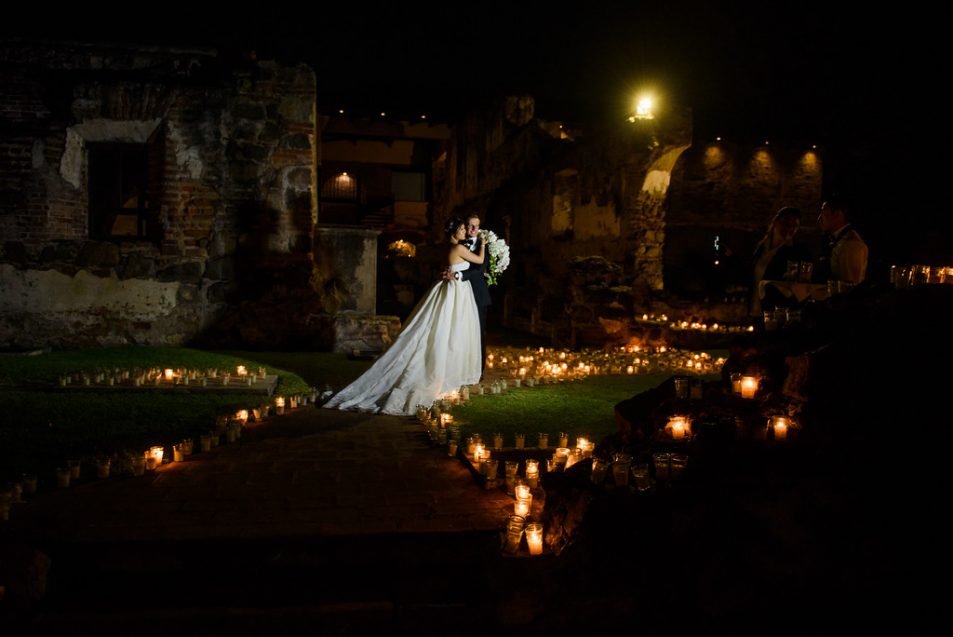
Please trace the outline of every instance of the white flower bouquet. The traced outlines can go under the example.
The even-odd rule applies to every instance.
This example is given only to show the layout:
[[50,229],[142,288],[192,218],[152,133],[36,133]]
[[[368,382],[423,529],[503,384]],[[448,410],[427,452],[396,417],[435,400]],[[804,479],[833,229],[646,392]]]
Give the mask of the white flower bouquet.
[[498,283],[498,278],[508,267],[510,263],[510,252],[509,247],[503,239],[491,231],[484,231],[483,238],[489,254],[489,262],[487,282],[488,287]]

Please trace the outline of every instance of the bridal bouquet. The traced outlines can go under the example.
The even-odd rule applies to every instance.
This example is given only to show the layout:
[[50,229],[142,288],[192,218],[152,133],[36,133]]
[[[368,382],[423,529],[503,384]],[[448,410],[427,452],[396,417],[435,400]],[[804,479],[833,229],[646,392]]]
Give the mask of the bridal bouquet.
[[489,254],[489,262],[487,284],[489,286],[496,284],[499,276],[506,270],[510,263],[510,252],[509,247],[503,239],[491,231],[484,231],[483,239],[486,244],[487,250]]

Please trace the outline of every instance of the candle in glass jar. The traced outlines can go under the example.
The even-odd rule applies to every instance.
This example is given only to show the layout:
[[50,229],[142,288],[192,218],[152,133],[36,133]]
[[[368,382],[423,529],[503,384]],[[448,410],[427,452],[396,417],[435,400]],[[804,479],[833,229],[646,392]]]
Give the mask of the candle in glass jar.
[[538,460],[528,459],[526,461],[526,468],[525,473],[527,482],[530,488],[535,488],[538,486],[539,468]]
[[774,440],[783,440],[787,438],[788,433],[790,426],[790,421],[787,417],[779,416],[773,417]]
[[514,514],[525,518],[529,515],[532,504],[532,496],[522,499],[518,499],[515,503],[514,508]]
[[517,433],[515,436],[515,445],[517,449],[525,449],[525,434],[521,433]]
[[741,379],[741,394],[743,398],[750,399],[754,398],[757,391],[759,382],[757,377],[753,376],[743,376]]
[[530,555],[541,555],[543,551],[543,525],[538,523],[533,523],[526,526],[524,530],[527,540]]
[[736,394],[741,394],[742,388],[741,381],[742,377],[740,373],[735,372],[730,374],[731,384],[732,388],[732,392]]
[[526,484],[517,484],[514,490],[516,499],[519,500],[524,499],[531,498],[530,486]]
[[680,416],[676,416],[669,419],[666,429],[670,432],[673,439],[684,439],[690,432],[690,426],[687,418]]

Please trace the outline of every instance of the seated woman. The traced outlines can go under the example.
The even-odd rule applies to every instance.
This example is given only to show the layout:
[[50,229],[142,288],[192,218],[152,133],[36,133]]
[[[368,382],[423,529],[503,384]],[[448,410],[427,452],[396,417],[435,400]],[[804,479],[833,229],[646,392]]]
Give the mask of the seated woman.
[[759,297],[759,285],[764,280],[783,280],[788,270],[788,262],[799,262],[806,259],[806,255],[802,248],[794,244],[794,237],[800,227],[801,211],[793,207],[783,207],[773,216],[765,235],[757,245],[753,255],[753,283],[751,292],[750,315],[760,317],[765,310],[774,310],[777,306],[785,304],[786,300],[780,292],[770,287],[766,289],[764,299]]

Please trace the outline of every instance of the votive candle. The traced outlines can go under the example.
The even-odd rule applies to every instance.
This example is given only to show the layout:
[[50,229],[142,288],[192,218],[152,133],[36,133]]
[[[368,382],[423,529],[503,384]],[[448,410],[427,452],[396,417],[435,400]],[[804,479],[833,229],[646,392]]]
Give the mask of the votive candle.
[[753,376],[743,376],[741,380],[741,394],[743,398],[749,399],[753,399],[758,389],[759,382],[757,377]]
[[783,440],[787,438],[788,433],[790,426],[790,421],[787,417],[779,416],[775,416],[773,419],[774,436],[775,440]]
[[541,555],[543,551],[543,525],[538,523],[533,523],[526,526],[524,530],[527,540],[530,555]]

